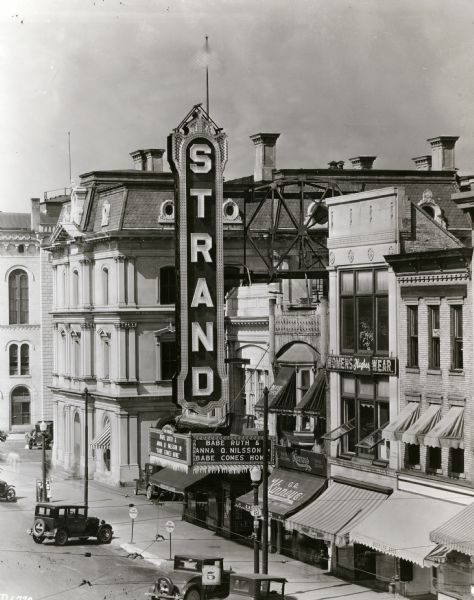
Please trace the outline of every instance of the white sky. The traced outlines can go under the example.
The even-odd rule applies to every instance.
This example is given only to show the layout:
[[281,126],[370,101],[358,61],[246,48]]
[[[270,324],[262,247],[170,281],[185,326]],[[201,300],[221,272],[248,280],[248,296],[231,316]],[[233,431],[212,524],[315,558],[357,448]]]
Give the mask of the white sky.
[[253,173],[253,147],[248,135],[260,132],[281,132],[277,150],[277,167],[325,167],[330,160],[344,160],[360,154],[377,154],[376,168],[412,168],[411,157],[431,152],[425,139],[439,135],[461,135],[457,148],[457,167],[474,171],[474,1],[462,0],[121,0],[0,0],[0,164],[2,168],[0,211],[29,211],[29,197],[42,196],[44,191],[69,185],[67,131],[71,132],[73,179],[90,170],[132,168],[129,152],[141,148],[166,148],[166,137],[194,104],[205,100],[204,70],[197,59],[207,33],[213,53],[210,74],[210,115],[228,133],[230,153],[226,179]]

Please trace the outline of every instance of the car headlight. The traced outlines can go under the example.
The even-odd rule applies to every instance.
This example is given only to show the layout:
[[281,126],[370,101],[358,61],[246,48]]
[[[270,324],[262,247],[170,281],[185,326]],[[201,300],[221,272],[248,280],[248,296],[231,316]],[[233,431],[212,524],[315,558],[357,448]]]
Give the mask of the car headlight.
[[156,583],[156,588],[158,593],[170,595],[172,590],[172,584],[170,580],[166,578],[159,578]]

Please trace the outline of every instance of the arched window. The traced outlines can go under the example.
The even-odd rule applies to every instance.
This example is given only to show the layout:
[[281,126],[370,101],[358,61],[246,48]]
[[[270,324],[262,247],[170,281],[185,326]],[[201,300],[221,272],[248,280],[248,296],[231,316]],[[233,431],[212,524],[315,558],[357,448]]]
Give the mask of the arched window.
[[29,375],[30,371],[30,365],[29,344],[22,344],[20,352],[20,375]]
[[61,343],[60,366],[60,373],[64,375],[68,374],[67,373],[67,344],[66,335],[65,331],[62,331],[60,337]]
[[109,303],[109,271],[107,267],[102,268],[102,295],[103,305],[108,305]]
[[[103,457],[105,469],[110,472],[110,459],[111,455],[110,448],[110,440],[109,443],[107,447],[103,449]],[[110,430],[110,421],[108,417],[107,416],[104,420],[104,425],[103,429],[106,430],[108,427]]]
[[30,423],[30,406],[31,402],[29,389],[24,386],[18,386],[13,390],[11,398],[12,402],[12,425],[24,425]]
[[72,274],[72,306],[76,308],[79,304],[79,274],[77,270],[74,270]]
[[16,344],[12,344],[9,348],[9,372],[10,376],[18,375],[18,345]]
[[165,266],[160,269],[160,278],[159,282],[160,290],[160,296],[159,298],[160,304],[174,304],[176,301],[176,272],[174,266]]
[[81,364],[80,341],[80,335],[74,332],[71,334],[72,340],[72,369],[71,369],[73,377],[81,377]]
[[109,338],[104,336],[103,338],[103,379],[110,379],[110,342]]
[[177,363],[176,344],[174,340],[173,341],[169,340],[170,341],[161,341],[161,380],[171,380],[175,372],[177,367]]
[[9,275],[9,324],[24,324],[28,323],[28,309],[29,305],[28,292],[28,277],[26,272],[20,269],[16,269]]

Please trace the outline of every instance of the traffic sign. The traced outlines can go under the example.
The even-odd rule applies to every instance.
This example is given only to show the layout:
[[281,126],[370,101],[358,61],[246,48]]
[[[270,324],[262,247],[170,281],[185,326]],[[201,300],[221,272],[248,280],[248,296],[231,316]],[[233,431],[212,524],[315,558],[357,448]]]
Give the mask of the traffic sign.
[[136,507],[132,506],[129,510],[129,515],[132,520],[134,520],[137,518],[138,514],[138,510]]
[[262,511],[259,505],[252,505],[250,508],[250,512],[253,517],[256,518],[260,518],[262,515]]
[[175,524],[172,520],[166,522],[165,526],[168,533],[172,533],[173,532],[175,528]]

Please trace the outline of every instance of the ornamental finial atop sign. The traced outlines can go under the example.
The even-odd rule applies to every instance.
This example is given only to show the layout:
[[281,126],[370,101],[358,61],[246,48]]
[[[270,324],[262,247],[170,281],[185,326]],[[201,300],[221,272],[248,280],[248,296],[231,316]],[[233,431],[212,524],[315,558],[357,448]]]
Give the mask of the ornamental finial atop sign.
[[200,105],[196,105],[168,138],[168,155],[171,167],[177,177],[176,224],[176,266],[179,290],[176,314],[178,343],[180,363],[174,382],[174,399],[188,413],[187,419],[192,419],[192,414],[207,415],[213,411],[219,421],[228,409],[228,380],[225,365],[223,247],[222,203],[223,199],[223,173],[227,159],[227,137]]

